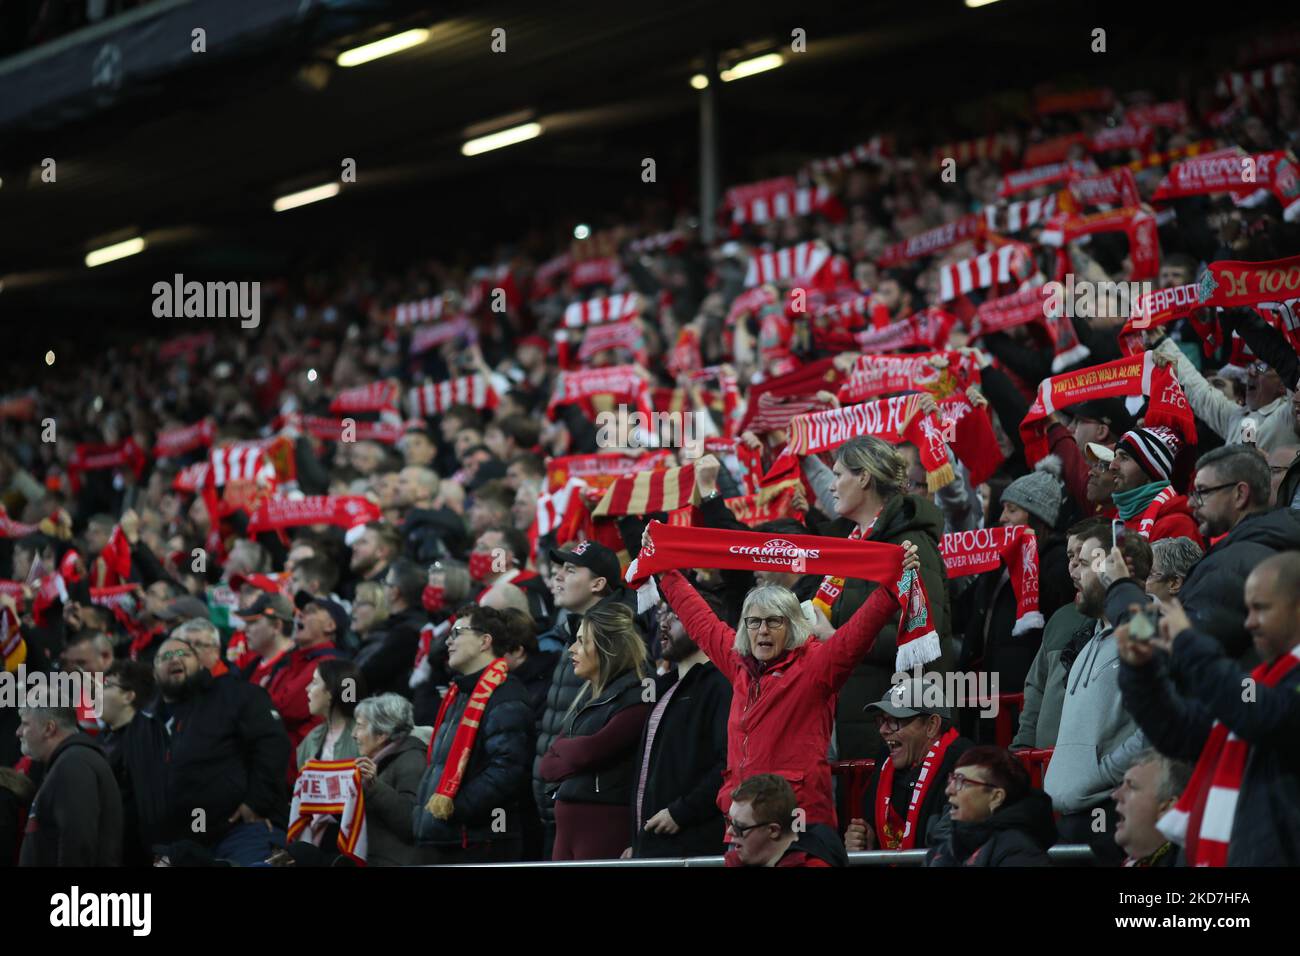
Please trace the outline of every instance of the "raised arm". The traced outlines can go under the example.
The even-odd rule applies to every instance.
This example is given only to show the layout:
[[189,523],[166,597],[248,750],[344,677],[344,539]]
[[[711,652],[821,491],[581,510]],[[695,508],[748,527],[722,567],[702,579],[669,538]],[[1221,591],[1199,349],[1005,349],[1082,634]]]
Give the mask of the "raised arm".
[[880,586],[875,589],[870,596],[847,621],[826,640],[812,661],[819,673],[819,677],[834,694],[841,689],[855,667],[871,649],[879,633],[899,608],[898,600],[892,587]]

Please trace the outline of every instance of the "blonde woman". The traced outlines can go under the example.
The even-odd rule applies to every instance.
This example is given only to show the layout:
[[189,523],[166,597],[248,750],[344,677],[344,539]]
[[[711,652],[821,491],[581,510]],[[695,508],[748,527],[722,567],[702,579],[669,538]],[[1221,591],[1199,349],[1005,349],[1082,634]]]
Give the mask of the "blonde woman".
[[641,684],[648,671],[645,643],[635,628],[631,608],[616,602],[602,602],[587,612],[569,651],[575,674],[585,682],[564,720],[562,731],[540,762],[539,771],[555,801],[556,831],[553,860],[618,859],[631,837],[631,802],[636,778],[635,757],[642,730],[652,705]]

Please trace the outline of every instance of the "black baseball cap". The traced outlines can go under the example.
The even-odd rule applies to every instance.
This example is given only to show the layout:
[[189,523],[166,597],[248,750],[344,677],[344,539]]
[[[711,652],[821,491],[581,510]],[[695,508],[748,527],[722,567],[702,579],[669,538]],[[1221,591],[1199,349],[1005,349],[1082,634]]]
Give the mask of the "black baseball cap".
[[614,590],[620,588],[623,584],[621,564],[615,552],[605,545],[589,540],[574,545],[571,550],[551,549],[548,556],[554,564],[570,563],[576,566],[589,569],[594,575],[605,578],[610,589]]
[[1132,427],[1134,419],[1128,412],[1123,400],[1116,398],[1104,398],[1075,403],[1061,410],[1074,418],[1085,418],[1108,425],[1115,432],[1122,433]]
[[332,618],[336,626],[335,638],[340,641],[348,634],[350,623],[350,618],[346,610],[336,602],[327,598],[315,596],[304,590],[300,590],[295,594],[294,603],[300,611],[312,606],[318,606],[325,610]]
[[250,606],[238,612],[240,617],[246,620],[251,618],[263,616],[277,618],[283,621],[292,621],[294,617],[294,607],[287,597],[278,593],[273,594],[264,592],[259,594]]

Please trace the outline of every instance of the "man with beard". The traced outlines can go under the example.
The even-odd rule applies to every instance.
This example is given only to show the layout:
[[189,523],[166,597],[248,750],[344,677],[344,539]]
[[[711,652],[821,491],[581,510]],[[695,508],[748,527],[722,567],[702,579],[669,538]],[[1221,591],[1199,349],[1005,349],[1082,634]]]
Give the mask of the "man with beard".
[[1100,399],[1075,404],[1069,407],[1070,422],[1068,427],[1054,415],[1049,420],[1047,435],[1050,452],[1061,459],[1063,480],[1068,494],[1085,517],[1094,515],[1111,506],[1109,492],[1102,498],[1094,498],[1095,485],[1093,475],[1097,458],[1111,453],[1119,436],[1131,426],[1132,420],[1121,399]]
[[1178,494],[1171,482],[1174,461],[1180,445],[1178,437],[1170,428],[1160,426],[1134,429],[1124,433],[1116,446],[1110,469],[1115,478],[1112,500],[1127,529],[1151,541],[1176,537],[1187,537],[1200,545],[1199,534],[1185,496]]
[[[1149,744],[1124,706],[1118,685],[1119,658],[1113,623],[1105,617],[1107,579],[1102,558],[1114,547],[1110,526],[1102,524],[1081,545],[1074,572],[1079,610],[1084,616],[1098,619],[1092,636],[1070,666],[1056,744],[1043,786],[1060,815],[1058,829],[1064,842],[1089,843],[1100,862],[1118,863],[1124,855],[1114,842],[1114,802],[1110,796],[1136,758]],[[1149,544],[1140,535],[1126,535],[1119,546],[1132,576],[1144,581],[1150,571],[1151,553]],[[1104,831],[1096,832],[1098,808],[1103,810]]]
[[349,600],[356,583],[364,580],[382,583],[390,563],[401,554],[401,536],[393,526],[383,522],[373,522],[365,526],[365,530],[353,545],[349,568],[352,578],[346,596]]
[[212,849],[213,856],[249,866],[267,859],[275,845],[283,845],[288,797],[285,778],[291,752],[288,736],[265,690],[240,680],[214,678],[201,664],[195,649],[184,640],[173,636],[163,643],[155,659],[155,673],[161,697],[139,716],[151,721],[156,758],[149,763],[163,779],[152,791],[167,794],[158,830],[167,842],[188,839]]
[[961,755],[975,744],[958,733],[951,723],[950,710],[935,699],[941,696],[942,684],[933,687],[924,679],[912,678],[893,685],[881,700],[866,707],[873,714],[883,744],[875,762],[878,770],[864,801],[865,818],[853,818],[845,834],[845,846],[849,850],[926,848],[940,841],[947,828],[946,779]]
[[[1247,574],[1264,559],[1279,551],[1300,549],[1300,515],[1289,509],[1270,510],[1270,474],[1265,457],[1251,446],[1239,445],[1219,447],[1198,459],[1193,491],[1188,497],[1204,539],[1216,542],[1189,571],[1178,597],[1196,629],[1219,640],[1228,656],[1249,667],[1256,663],[1250,635],[1247,629],[1243,587]],[[1124,581],[1115,583],[1106,596],[1107,615],[1118,624],[1127,620],[1130,605],[1147,603],[1138,581]]]
[[1084,448],[1085,458],[1088,464],[1088,475],[1085,490],[1085,500],[1087,506],[1084,510],[1087,517],[1102,517],[1108,519],[1114,518],[1117,513],[1112,498],[1116,485],[1116,474],[1111,470],[1110,465],[1114,458],[1114,447],[1090,441]]
[[[731,683],[696,645],[666,602],[660,602],[657,615],[661,657],[675,667],[656,681],[654,706],[642,735],[636,761],[639,775],[633,803],[633,838],[625,857],[656,858],[716,855],[723,849],[724,823],[716,801],[726,763],[728,715],[732,697]],[[715,614],[723,614],[722,602],[712,594],[700,592]]]
[[267,689],[295,749],[320,720],[312,715],[308,707],[307,688],[321,659],[341,656],[337,646],[347,632],[349,617],[341,606],[325,598],[307,597],[299,610],[292,636],[294,647],[289,656],[289,662],[272,676]]

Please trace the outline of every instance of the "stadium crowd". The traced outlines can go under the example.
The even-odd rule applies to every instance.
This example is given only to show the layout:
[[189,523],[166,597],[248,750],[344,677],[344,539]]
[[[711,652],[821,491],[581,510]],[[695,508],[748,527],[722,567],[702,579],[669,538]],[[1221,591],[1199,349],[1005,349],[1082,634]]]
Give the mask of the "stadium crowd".
[[376,865],[725,855],[727,865],[845,866],[848,851],[924,849],[928,866],[1047,865],[1053,844],[1088,844],[1098,865],[1300,865],[1300,266],[1296,37],[1279,39],[1244,72],[1203,73],[1179,100],[1096,89],[1036,95],[1029,115],[948,146],[885,135],[784,176],[727,190],[716,243],[703,245],[690,219],[603,226],[547,254],[505,245],[495,263],[468,272],[430,261],[396,274],[362,259],[264,284],[263,323],[254,331],[218,324],[108,352],[94,366],[56,369],[0,402],[1,646],[9,675],[64,671],[102,678],[102,705],[0,707],[0,862],[28,865]]

